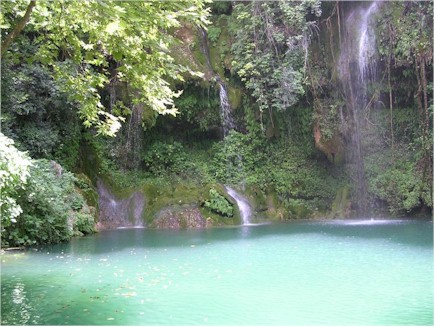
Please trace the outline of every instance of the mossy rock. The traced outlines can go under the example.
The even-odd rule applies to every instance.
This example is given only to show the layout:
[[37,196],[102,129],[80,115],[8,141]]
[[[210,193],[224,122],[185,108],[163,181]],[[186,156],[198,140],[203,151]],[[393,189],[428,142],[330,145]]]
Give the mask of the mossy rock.
[[77,192],[81,194],[85,200],[88,205],[92,207],[98,208],[98,193],[91,180],[88,176],[83,173],[78,173],[80,174],[75,174],[76,179],[77,177],[76,188]]
[[351,206],[349,186],[345,185],[339,189],[338,190],[335,198],[332,204],[331,208],[331,212],[330,216],[333,218],[341,218],[350,217],[351,213]]
[[201,229],[206,228],[211,226],[211,222],[205,218],[201,213],[199,209],[196,205],[174,205],[163,208],[159,211],[155,216],[150,226],[151,228],[168,229]]
[[330,139],[325,139],[322,134],[320,129],[316,124],[314,131],[315,147],[319,150],[324,153],[328,160],[334,164],[339,165],[344,163],[345,155],[345,147],[344,142],[339,134],[335,133]]
[[[147,206],[144,211],[145,218],[148,225],[153,226],[155,219],[159,217],[160,213],[168,208],[176,208],[182,206],[194,207],[198,209],[200,213],[209,224],[217,226],[236,223],[237,217],[223,217],[203,207],[204,202],[208,199],[210,189],[213,188],[223,195],[226,195],[222,186],[218,184],[192,185],[188,184],[177,183],[170,185],[157,185],[147,184],[143,185],[141,189],[147,199]],[[175,222],[174,218],[167,218],[169,222],[171,219],[174,226],[179,224]],[[158,223],[161,225],[166,223]],[[171,215],[175,218],[174,214]]]
[[234,87],[230,85],[228,89],[228,93],[229,101],[230,105],[233,110],[238,109],[240,106],[242,97],[242,93],[241,89],[237,88]]
[[270,188],[264,191],[259,187],[255,185],[251,185],[246,188],[246,195],[248,199],[252,204],[255,218],[255,222],[274,221],[281,221],[287,219],[289,215],[286,209],[283,204],[279,199],[276,193]]
[[[201,40],[199,38],[197,28],[191,24],[186,23],[174,32],[175,36],[180,42],[172,47],[170,51],[171,56],[174,58],[175,62],[189,68],[193,71],[200,72],[203,74],[203,79],[210,80],[213,74],[207,66],[205,57],[201,50],[200,45]],[[184,73],[183,76],[186,80],[195,78],[189,73]]]

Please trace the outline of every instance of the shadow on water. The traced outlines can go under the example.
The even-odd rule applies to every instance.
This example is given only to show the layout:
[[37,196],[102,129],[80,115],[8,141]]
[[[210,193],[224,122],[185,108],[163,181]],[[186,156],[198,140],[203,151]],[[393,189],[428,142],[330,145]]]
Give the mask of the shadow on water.
[[206,245],[212,243],[239,240],[241,241],[267,237],[278,237],[286,235],[319,234],[326,237],[373,239],[382,239],[402,244],[426,247],[433,247],[433,221],[411,220],[325,220],[323,221],[296,221],[281,223],[240,226],[225,227],[200,230],[159,230],[137,229],[127,229],[104,231],[94,235],[74,239],[69,243],[57,245],[45,246],[39,250],[55,253],[60,252],[79,254],[93,253],[100,254],[121,251],[128,248],[155,248],[186,247]]

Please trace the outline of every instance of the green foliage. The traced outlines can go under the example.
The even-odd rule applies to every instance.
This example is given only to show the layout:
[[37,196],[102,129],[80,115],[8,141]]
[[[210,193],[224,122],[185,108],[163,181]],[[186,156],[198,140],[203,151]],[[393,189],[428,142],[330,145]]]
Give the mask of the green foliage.
[[32,163],[27,154],[17,150],[12,140],[0,133],[0,192],[1,232],[12,224],[16,222],[18,216],[22,213],[22,209],[19,203],[17,203],[17,199],[20,193],[24,188],[29,176],[29,170]]
[[94,232],[94,219],[89,210],[81,194],[75,189],[74,182],[76,180],[72,173],[63,170],[63,168],[55,162],[42,159],[35,161],[31,169],[26,189],[20,195],[18,202],[22,209],[22,214],[18,217],[14,223],[6,227],[2,239],[2,244],[11,246],[40,244],[51,243],[57,243],[69,240],[75,234]]
[[219,99],[217,93],[209,87],[205,88],[199,88],[197,85],[187,84],[184,89],[183,94],[174,101],[180,112],[178,123],[181,124],[184,120],[191,125],[186,127],[185,130],[192,131],[198,130],[201,132],[207,131],[209,128],[220,124],[219,111]]
[[306,15],[309,9],[319,17],[320,13],[320,2],[316,1],[286,2],[280,1],[278,2],[256,2],[235,5],[233,15],[236,20],[232,22],[231,29],[235,35],[235,40],[232,46],[233,59],[232,66],[246,86],[251,91],[261,113],[274,110],[281,111],[293,106],[304,93],[304,77],[306,65],[306,58],[310,37],[310,27],[315,23],[306,20]]
[[287,204],[291,206],[297,204],[315,211],[328,211],[338,189],[343,182],[344,176],[339,172],[327,167],[321,162],[317,162],[310,157],[306,150],[291,143],[281,143],[269,148],[268,155],[267,164],[264,168],[264,174],[268,184],[272,185],[279,196],[287,200]]
[[231,130],[224,140],[214,145],[212,150],[214,154],[210,168],[211,170],[210,174],[220,181],[236,185],[244,180],[250,183],[256,183],[258,179],[257,171],[265,157],[263,150],[266,147],[263,139],[256,137],[252,134],[244,134]]
[[1,103],[2,109],[2,128],[5,134],[15,140],[18,148],[27,151],[32,158],[48,158],[56,160],[69,169],[73,169],[77,159],[80,136],[80,124],[72,106],[67,100],[67,96],[59,90],[59,86],[55,82],[49,69],[35,63],[27,63],[24,58],[29,59],[34,51],[33,46],[29,45],[30,39],[22,36],[20,50],[23,61],[19,64],[15,64],[10,60],[2,60],[2,81],[1,85],[2,91]]
[[215,45],[217,42],[221,33],[221,28],[218,26],[209,26],[207,30],[207,34],[210,41]]
[[[201,0],[190,0],[179,2],[141,2],[93,1],[81,2],[59,1],[51,3],[37,1],[26,29],[35,38],[34,43],[40,45],[32,59],[52,68],[57,80],[71,101],[76,102],[80,107],[80,114],[84,121],[85,126],[96,126],[100,133],[114,135],[119,128],[122,117],[114,115],[105,108],[101,100],[100,90],[107,86],[111,79],[127,83],[133,91],[133,103],[141,102],[161,114],[175,114],[177,111],[172,100],[179,95],[171,89],[167,81],[168,76],[175,80],[182,80],[182,73],[189,70],[185,67],[176,65],[168,52],[173,39],[168,32],[181,26],[181,21],[199,25],[207,24],[207,12]],[[11,3],[2,3],[2,34],[11,31],[29,2],[21,0]],[[16,53],[15,43],[8,50],[7,56],[14,60],[21,60]]]
[[231,10],[231,2],[229,1],[222,1],[218,0],[212,2],[211,7],[212,13],[221,14],[228,14]]
[[306,212],[307,208],[311,210],[328,210],[333,200],[337,190],[343,182],[344,176],[338,172],[332,171],[326,167],[322,163],[318,163],[310,158],[311,153],[309,149],[287,142],[267,142],[261,138],[256,137],[251,133],[245,135],[232,130],[225,139],[213,147],[214,154],[210,172],[217,180],[223,183],[235,184],[246,183],[246,185],[255,185],[264,191],[274,191],[287,203],[289,208],[297,205],[305,207],[301,212]]
[[223,196],[216,190],[214,189],[210,189],[209,194],[209,199],[204,202],[204,206],[209,209],[217,213],[228,217],[232,217],[233,215],[233,205]]
[[416,57],[423,56],[427,57],[432,55],[433,49],[433,3],[429,2],[414,2],[410,3],[400,2],[395,2],[381,8],[382,19],[377,20],[378,30],[379,50],[382,55],[388,55],[390,47],[396,66],[409,66],[413,64]]
[[74,228],[74,235],[78,236],[82,236],[84,234],[91,234],[96,232],[95,227],[95,222],[94,217],[90,214],[88,213],[78,212],[75,217]]
[[146,169],[152,173],[159,175],[169,173],[179,173],[183,171],[184,165],[187,159],[187,157],[182,144],[178,142],[174,142],[170,144],[161,142],[154,142],[147,151],[144,157],[144,161]]
[[416,152],[409,148],[397,149],[396,147],[393,159],[393,153],[387,149],[382,155],[378,153],[367,158],[365,166],[366,166],[368,181],[368,189],[372,196],[386,202],[391,215],[402,216],[424,205],[433,207],[430,180],[422,178],[416,157]]

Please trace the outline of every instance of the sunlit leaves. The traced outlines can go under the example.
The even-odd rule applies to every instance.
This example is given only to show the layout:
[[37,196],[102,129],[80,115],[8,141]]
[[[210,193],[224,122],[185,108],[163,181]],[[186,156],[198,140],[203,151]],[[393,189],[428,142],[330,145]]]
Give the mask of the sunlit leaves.
[[1,223],[2,229],[15,222],[17,217],[22,213],[22,208],[16,203],[17,192],[23,188],[29,176],[29,170],[32,163],[27,154],[17,150],[14,145],[13,141],[0,133],[0,194]]
[[[176,114],[173,99],[176,95],[167,84],[168,79],[179,79],[187,69],[175,64],[168,50],[173,39],[170,35],[171,30],[180,26],[182,20],[195,24],[202,25],[207,23],[207,12],[201,0],[171,1],[68,1],[60,0],[53,2],[38,1],[28,26],[37,36],[36,42],[39,46],[36,59],[54,69],[57,78],[65,81],[63,88],[73,101],[77,101],[80,106],[80,113],[87,126],[96,126],[101,133],[113,132],[115,128],[120,126],[118,119],[114,116],[102,121],[98,120],[98,112],[102,110],[99,94],[110,82],[115,59],[118,81],[127,83],[133,91],[133,102],[140,102],[162,114]],[[18,16],[25,8],[26,0],[3,6],[9,16]],[[10,20],[2,19],[2,26],[10,26]],[[114,122],[110,128],[104,127],[104,121]],[[70,62],[69,70],[65,71],[64,61]]]

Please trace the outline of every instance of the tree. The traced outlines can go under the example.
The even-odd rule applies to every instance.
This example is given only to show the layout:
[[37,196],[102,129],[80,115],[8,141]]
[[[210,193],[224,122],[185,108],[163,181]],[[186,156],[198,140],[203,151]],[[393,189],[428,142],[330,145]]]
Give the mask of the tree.
[[100,92],[111,83],[126,83],[134,103],[143,103],[161,114],[177,114],[173,99],[180,94],[171,89],[168,79],[182,80],[181,73],[188,71],[188,68],[177,65],[169,54],[169,47],[175,41],[168,33],[183,22],[188,22],[198,25],[206,25],[208,12],[204,7],[202,0],[166,1],[75,1],[61,0],[53,2],[20,0],[15,2],[1,1],[2,50],[2,56],[9,60],[20,61],[20,54],[13,42],[17,40],[21,31],[32,35],[33,43],[38,45],[38,50],[32,59],[51,68],[54,75],[70,98],[79,104],[79,113],[87,127],[94,126],[103,134],[114,135],[119,128],[122,117],[122,99],[110,100],[111,106],[103,105]]

